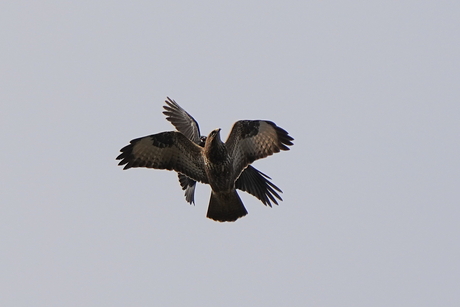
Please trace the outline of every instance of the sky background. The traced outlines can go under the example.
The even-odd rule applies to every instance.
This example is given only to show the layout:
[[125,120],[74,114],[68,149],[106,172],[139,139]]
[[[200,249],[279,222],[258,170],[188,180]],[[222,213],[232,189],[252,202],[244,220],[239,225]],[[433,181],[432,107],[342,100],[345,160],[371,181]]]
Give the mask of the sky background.
[[[297,306],[460,306],[460,38],[460,1],[250,1],[2,1],[0,5],[0,175],[0,306]],[[234,223],[219,223],[205,218],[210,192],[209,186],[197,185],[196,206],[186,204],[175,173],[148,169],[121,170],[114,158],[131,139],[173,129],[162,113],[166,95],[174,99],[198,121],[203,135],[221,127],[224,139],[237,119],[271,119],[296,139],[290,150],[253,163],[256,168],[269,175],[283,191],[281,204],[270,209],[249,194],[239,192],[250,214]]]

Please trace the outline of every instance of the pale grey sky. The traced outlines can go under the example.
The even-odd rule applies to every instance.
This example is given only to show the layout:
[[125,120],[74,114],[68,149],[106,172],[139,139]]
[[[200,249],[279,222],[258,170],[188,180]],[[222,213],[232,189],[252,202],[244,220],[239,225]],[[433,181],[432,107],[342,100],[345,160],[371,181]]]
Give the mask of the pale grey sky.
[[[460,188],[460,3],[453,1],[261,1],[128,1],[5,1],[0,4],[0,108],[1,166],[0,187],[0,306],[385,306],[460,306]],[[218,223],[205,218],[210,190],[205,184],[197,187],[196,206],[187,205],[174,172],[140,169],[122,170],[115,160],[120,148],[134,138],[173,129],[161,112],[166,95],[174,99],[199,121],[203,135],[220,126],[224,138],[238,119],[270,119],[288,131],[295,139],[292,149],[256,162],[254,166],[268,174],[283,191],[281,204],[269,209],[251,195],[240,193],[250,214],[234,223]]]

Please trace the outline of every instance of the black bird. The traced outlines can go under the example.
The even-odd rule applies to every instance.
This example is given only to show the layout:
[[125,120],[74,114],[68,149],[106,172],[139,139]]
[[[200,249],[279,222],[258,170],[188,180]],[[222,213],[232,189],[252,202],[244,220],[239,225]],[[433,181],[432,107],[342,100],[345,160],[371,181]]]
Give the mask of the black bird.
[[210,185],[212,190],[207,214],[208,218],[218,221],[234,221],[248,214],[236,191],[236,181],[247,166],[256,160],[263,158],[283,150],[289,150],[288,146],[293,145],[292,139],[286,131],[270,121],[262,120],[240,120],[234,124],[226,142],[222,142],[220,136],[220,129],[213,130],[207,138],[203,147],[190,140],[182,133],[175,131],[164,132],[132,140],[129,145],[122,148],[117,160],[121,160],[119,165],[125,165],[124,169],[135,167],[145,167],[149,168],[173,170],[182,174],[196,181]]
[[[249,165],[241,174],[235,184],[236,189],[247,192],[259,199],[264,205],[272,207],[270,200],[277,205],[279,204],[275,198],[282,199],[276,191],[283,193],[276,185],[269,181],[270,177]],[[206,140],[206,136],[201,136],[199,126],[196,120],[175,101],[167,97],[166,105],[162,107],[166,110],[163,113],[167,116],[166,119],[172,123],[176,129],[192,141],[204,148]],[[196,181],[178,172],[179,181],[182,188],[185,192],[186,201],[191,204],[194,203],[194,197]]]

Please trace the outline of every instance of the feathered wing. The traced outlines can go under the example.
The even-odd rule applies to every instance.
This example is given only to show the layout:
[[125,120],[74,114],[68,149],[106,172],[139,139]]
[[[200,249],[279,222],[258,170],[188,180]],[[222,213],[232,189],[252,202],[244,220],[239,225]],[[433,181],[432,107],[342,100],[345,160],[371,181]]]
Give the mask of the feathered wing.
[[240,176],[240,173],[250,164],[256,160],[263,158],[283,150],[289,150],[288,146],[293,145],[292,141],[293,139],[285,130],[279,127],[274,123],[270,121],[260,120],[240,120],[235,123],[225,144],[233,160],[234,176]]
[[180,173],[178,173],[178,177],[182,190],[185,190],[185,197],[187,202],[191,204],[195,204],[194,200],[194,196],[196,184],[196,181]]
[[169,131],[135,139],[130,142],[130,144],[124,147],[119,151],[123,152],[115,159],[120,160],[119,165],[125,165],[123,169],[128,169],[134,167],[144,167],[148,168],[172,170],[183,174],[197,181],[204,183],[209,183],[206,175],[204,161],[202,153],[203,149],[191,141],[179,132]]
[[270,181],[271,178],[250,165],[241,173],[235,184],[235,187],[240,190],[247,192],[262,201],[263,204],[271,207],[270,199],[274,204],[278,205],[276,198],[283,200],[277,192],[283,193],[277,186]]
[[[162,113],[166,115],[166,119],[173,124],[176,129],[183,134],[189,139],[198,145],[201,141],[201,136],[198,123],[195,119],[178,104],[174,100],[167,97],[166,105],[162,107],[166,110]],[[193,180],[180,173],[179,172],[178,176],[180,184],[183,190],[185,190],[185,197],[187,202],[194,205],[194,197],[196,185],[196,181]]]
[[200,134],[199,126],[196,120],[182,108],[173,100],[168,97],[165,102],[167,105],[162,107],[166,110],[162,113],[166,115],[166,119],[172,123],[178,131],[185,135],[187,138],[197,144],[199,144],[201,135]]

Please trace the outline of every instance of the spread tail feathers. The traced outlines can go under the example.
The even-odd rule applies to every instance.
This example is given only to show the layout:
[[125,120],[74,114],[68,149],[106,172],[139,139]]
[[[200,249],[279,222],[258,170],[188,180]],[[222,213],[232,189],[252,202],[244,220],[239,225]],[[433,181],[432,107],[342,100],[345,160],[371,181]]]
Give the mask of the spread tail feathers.
[[235,190],[228,192],[217,192],[211,191],[211,196],[209,205],[207,213],[207,217],[214,220],[222,222],[230,222],[235,221],[239,218],[245,216],[247,212],[239,196]]

